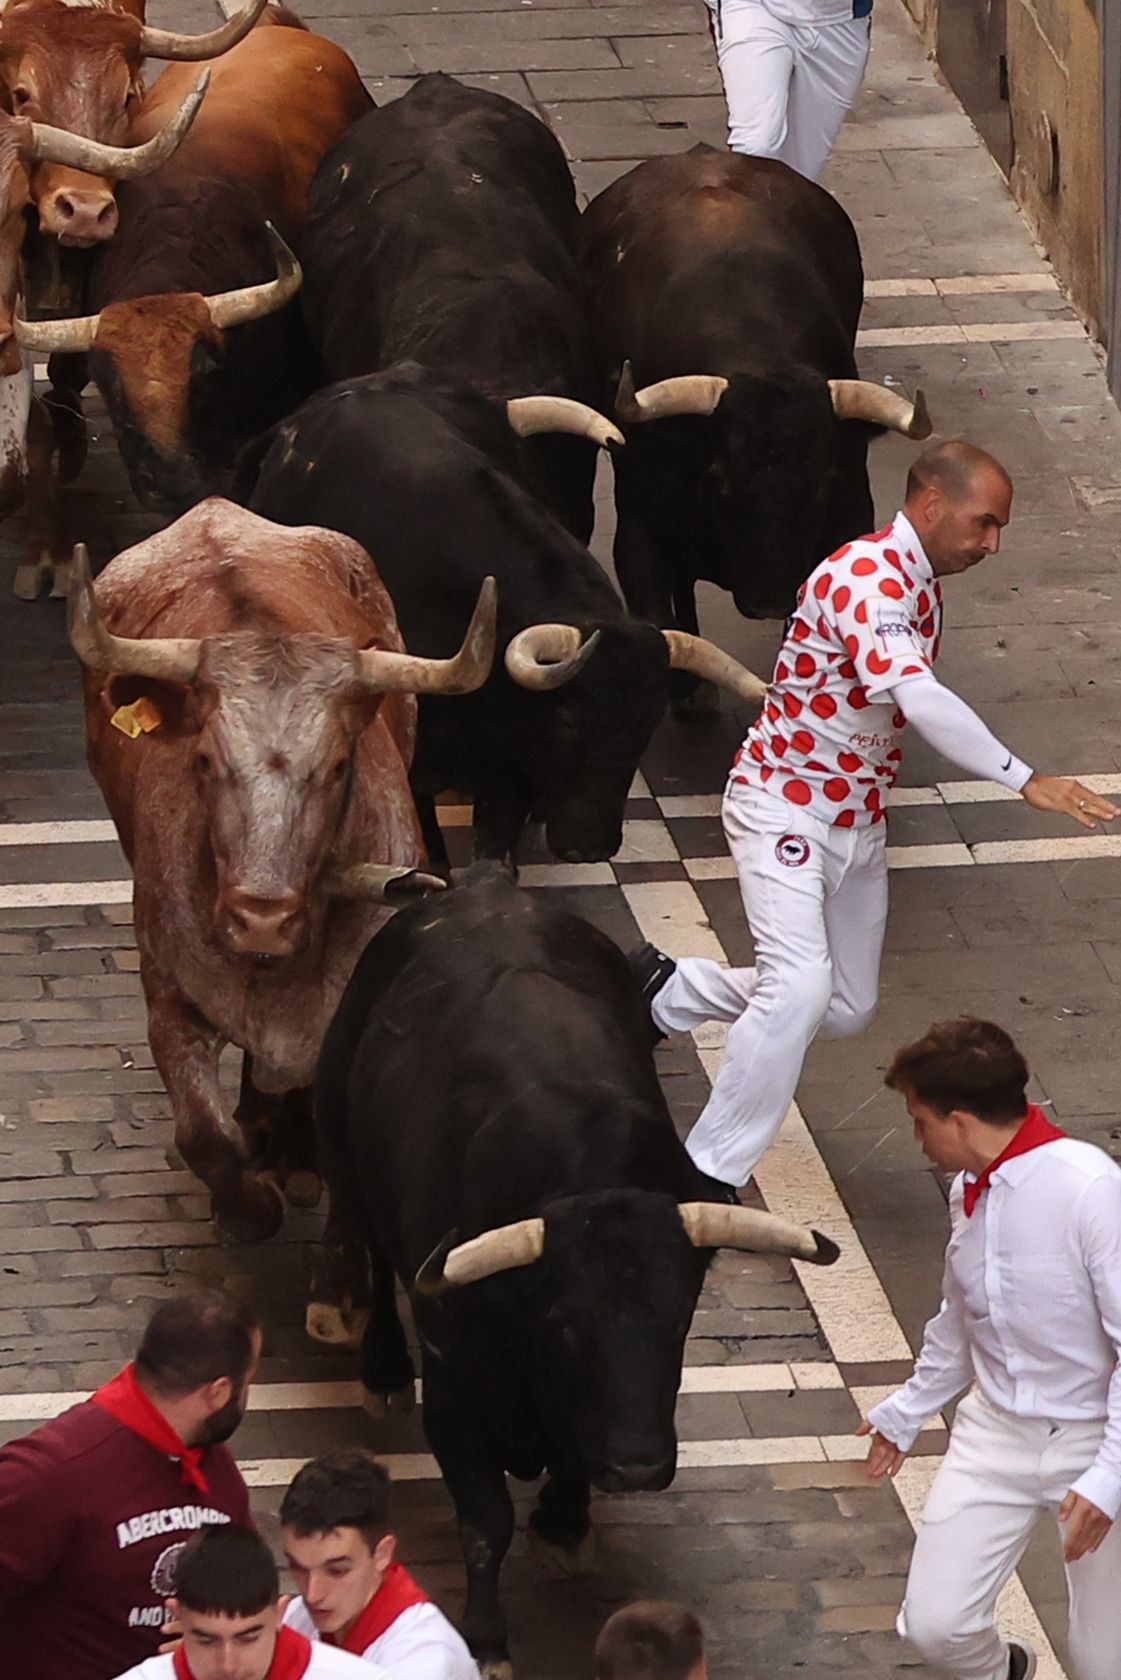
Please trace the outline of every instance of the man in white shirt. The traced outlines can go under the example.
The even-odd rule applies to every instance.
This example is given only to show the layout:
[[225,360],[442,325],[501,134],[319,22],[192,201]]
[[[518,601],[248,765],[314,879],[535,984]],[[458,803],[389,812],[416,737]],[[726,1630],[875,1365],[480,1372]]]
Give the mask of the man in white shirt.
[[202,1530],[185,1547],[175,1565],[175,1596],[167,1606],[178,1641],[170,1648],[127,1671],[117,1680],[372,1680],[370,1667],[348,1653],[316,1645],[293,1629],[282,1626],[277,1569],[267,1544],[251,1529],[232,1524]]
[[726,1052],[706,1106],[686,1142],[696,1166],[725,1186],[743,1186],[781,1125],[795,1091],[805,1053],[816,1035],[841,1036],[861,1031],[875,1011],[888,897],[884,815],[902,756],[900,737],[907,722],[962,769],[1016,791],[1037,810],[1066,813],[1085,826],[1118,816],[1118,808],[1075,780],[1040,775],[1012,755],[963,701],[933,678],[942,622],[941,578],[965,571],[997,552],[1011,511],[1012,481],[993,457],[963,441],[948,441],[925,451],[910,468],[904,508],[884,530],[845,545],[816,568],[799,592],[764,705],[732,767],[721,813],[755,945],[755,967],[729,970],[706,958],[673,962],[649,945],[631,954],[632,967],[659,1034],[688,1030],[710,1019],[730,1022]]
[[956,1173],[950,1192],[951,1234],[946,1254],[941,1311],[928,1323],[913,1377],[870,1412],[856,1433],[873,1436],[867,1462],[873,1478],[896,1473],[925,1423],[972,1384],[956,1413],[948,1449],[927,1499],[897,1626],[925,1662],[965,1680],[1031,1680],[1037,1657],[1025,1644],[1004,1644],[994,1624],[995,1601],[1023,1555],[1032,1528],[1046,1510],[1060,1521],[1070,1600],[1069,1641],[1075,1680],[1117,1680],[1121,1650],[1121,1437],[1121,1169],[1098,1148],[1066,1136],[1025,1099],[1029,1069],[1007,1032],[988,1022],[961,1018],[932,1026],[923,1038],[897,1053],[885,1082],[903,1095],[923,1152],[941,1169]]
[[374,1664],[395,1680],[479,1680],[478,1670],[464,1639],[395,1558],[396,1539],[388,1524],[389,1474],[366,1449],[352,1448],[325,1453],[302,1467],[288,1488],[280,1509],[287,1565],[301,1596],[290,1601],[284,1622],[313,1640],[337,1646]]
[[708,0],[727,107],[730,150],[780,160],[815,181],[832,149],[837,134],[859,88],[869,53],[872,0]]

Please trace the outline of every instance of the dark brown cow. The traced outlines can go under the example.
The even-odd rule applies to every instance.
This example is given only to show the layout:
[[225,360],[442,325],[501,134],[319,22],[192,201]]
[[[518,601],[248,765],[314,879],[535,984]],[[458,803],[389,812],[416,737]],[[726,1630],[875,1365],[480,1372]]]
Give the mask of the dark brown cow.
[[44,405],[33,397],[32,367],[16,340],[14,321],[30,187],[29,171],[46,162],[94,168],[109,173],[138,175],[159,166],[178,143],[196,113],[205,89],[205,74],[169,124],[146,145],[127,150],[101,144],[0,110],[0,519],[22,506],[26,513],[26,558],[16,571],[15,593],[29,599],[38,592],[41,577],[54,561],[60,562],[56,587],[65,594],[63,538],[52,465],[53,433]]
[[[63,0],[13,0],[3,11],[0,27],[0,96],[10,111],[113,146],[124,146],[143,92],[141,69],[144,58],[197,61],[221,54],[248,34],[266,1],[250,0],[243,11],[220,27],[196,37],[147,27],[143,21],[143,0],[96,0],[91,4],[68,4]],[[43,231],[58,236],[62,244],[88,247],[111,237],[119,221],[112,180],[106,173],[45,161],[32,174],[32,195]]]
[[[289,246],[299,246],[310,179],[322,154],[372,103],[349,57],[334,44],[305,30],[291,14],[272,6],[246,39],[213,63],[207,99],[189,136],[157,176],[121,188],[121,230],[97,252],[88,289],[97,315],[31,324],[20,334],[37,351],[91,353],[91,368],[111,414],[134,491],[144,503],[174,514],[227,487],[227,470],[241,445],[296,407],[316,381],[316,369],[297,302],[284,309],[300,281],[290,263],[281,284],[247,294],[277,272],[277,254],[264,223],[267,217]],[[146,95],[129,135],[134,142],[146,142],[177,106],[194,72],[179,64],[167,69]],[[222,297],[220,312],[208,299]]]
[[[417,693],[463,693],[478,687],[488,674],[494,647],[494,589],[487,583],[460,653],[450,661],[415,658],[404,653],[390,602],[365,551],[349,538],[317,527],[282,528],[221,499],[211,499],[111,562],[93,585],[80,558],[71,595],[71,637],[84,669],[88,758],[133,869],[135,922],[152,1052],[170,1097],[177,1149],[209,1188],[221,1227],[242,1237],[263,1238],[278,1229],[283,1209],[275,1180],[301,1205],[317,1199],[305,1102],[321,1040],[360,951],[387,914],[382,901],[386,880],[411,876],[424,858],[408,780]],[[217,1061],[224,1042],[246,1051],[238,1137],[223,1115]],[[294,1138],[292,1155],[261,1177],[264,1147],[271,1123]]]

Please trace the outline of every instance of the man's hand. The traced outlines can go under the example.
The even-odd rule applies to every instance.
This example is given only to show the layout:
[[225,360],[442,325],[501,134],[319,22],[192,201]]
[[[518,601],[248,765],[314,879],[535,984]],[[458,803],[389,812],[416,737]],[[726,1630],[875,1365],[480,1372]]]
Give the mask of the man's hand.
[[1120,814],[1119,808],[1072,778],[1045,776],[1034,773],[1020,791],[1023,798],[1035,809],[1069,815],[1086,828],[1094,828],[1098,821],[1111,821]]
[[899,1448],[876,1430],[868,1420],[864,1418],[854,1432],[857,1437],[872,1436],[865,1468],[871,1479],[878,1479],[886,1475],[894,1477],[906,1459],[907,1452]]
[[1063,1541],[1064,1558],[1068,1562],[1073,1562],[1098,1549],[1111,1526],[1111,1519],[1090,1501],[1070,1490],[1060,1507],[1059,1519],[1065,1526]]
[[161,1628],[162,1642],[157,1650],[160,1655],[172,1653],[178,1648],[182,1638],[182,1627],[179,1618],[179,1606],[176,1598],[172,1597],[165,1600],[165,1618]]

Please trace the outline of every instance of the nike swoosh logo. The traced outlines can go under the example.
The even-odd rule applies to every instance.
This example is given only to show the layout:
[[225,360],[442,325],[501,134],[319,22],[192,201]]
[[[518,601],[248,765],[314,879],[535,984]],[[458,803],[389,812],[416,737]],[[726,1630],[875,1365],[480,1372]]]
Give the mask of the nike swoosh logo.
[[1007,771],[1011,768],[1012,757],[1010,754],[1005,762],[1001,767],[1002,771]]

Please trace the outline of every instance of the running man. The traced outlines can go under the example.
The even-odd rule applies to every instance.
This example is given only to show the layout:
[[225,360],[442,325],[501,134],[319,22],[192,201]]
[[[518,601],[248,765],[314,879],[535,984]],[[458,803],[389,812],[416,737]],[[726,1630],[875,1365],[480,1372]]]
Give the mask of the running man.
[[1014,493],[1007,473],[991,456],[963,441],[946,441],[927,450],[910,468],[904,506],[885,530],[843,546],[816,569],[799,592],[764,707],[733,763],[721,813],[755,944],[755,967],[730,970],[708,959],[671,960],[647,944],[632,954],[631,963],[659,1034],[688,1030],[710,1019],[730,1022],[726,1052],[707,1104],[686,1142],[698,1168],[732,1189],[745,1184],[780,1127],[794,1094],[806,1051],[816,1035],[841,1036],[861,1031],[874,1014],[888,902],[884,815],[902,756],[900,736],[907,723],[963,770],[1017,792],[1036,810],[1067,814],[1086,827],[1117,817],[1118,808],[1075,780],[1041,775],[1013,755],[966,704],[932,676],[942,622],[941,579],[966,571],[998,551]]
[[903,1096],[923,1153],[938,1167],[954,1174],[941,1311],[927,1324],[914,1375],[869,1414],[856,1433],[871,1437],[867,1466],[873,1478],[896,1474],[924,1424],[967,1388],[923,1513],[897,1627],[926,1663],[961,1680],[1032,1680],[1038,1659],[1025,1642],[1004,1643],[995,1626],[996,1599],[1023,1555],[1031,1530],[1047,1512],[1060,1523],[1070,1602],[1069,1640],[1073,1680],[1115,1680],[1121,1646],[1121,1528],[1116,1522],[1121,1500],[1121,1170],[1100,1148],[1067,1136],[1027,1100],[1028,1065],[1007,1033],[990,1022],[963,1018],[933,1025],[922,1039],[898,1052],[884,1082]]

